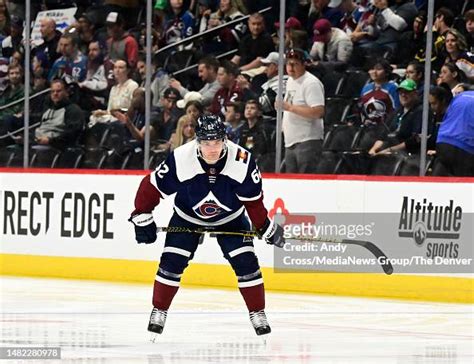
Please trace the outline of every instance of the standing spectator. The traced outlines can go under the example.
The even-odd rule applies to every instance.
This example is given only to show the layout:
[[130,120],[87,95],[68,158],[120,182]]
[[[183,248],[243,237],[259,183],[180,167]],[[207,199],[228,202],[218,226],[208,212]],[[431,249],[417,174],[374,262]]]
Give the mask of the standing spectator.
[[114,65],[114,75],[116,83],[111,89],[108,102],[107,110],[96,110],[92,112],[91,121],[93,125],[96,122],[102,122],[115,121],[116,119],[113,115],[114,112],[119,110],[123,111],[127,111],[131,104],[133,92],[138,88],[138,84],[130,78],[130,70],[125,60],[117,60]]
[[[261,63],[266,66],[265,71],[268,80],[261,86],[262,91],[259,97],[259,101],[263,114],[270,116],[276,116],[275,103],[279,85],[278,69],[279,55],[277,52],[271,52],[267,57],[261,60]],[[283,86],[282,95],[284,96],[286,92],[286,84],[288,80],[288,75],[284,74],[283,77]]]
[[93,41],[89,43],[88,61],[86,79],[78,84],[85,95],[91,97],[87,97],[88,102],[94,101],[88,110],[96,109],[105,105],[105,96],[104,92],[108,86],[104,64],[104,51],[105,51],[98,41]]
[[63,149],[76,143],[79,136],[84,127],[84,119],[82,110],[75,104],[71,103],[68,96],[66,85],[64,81],[55,79],[51,83],[50,105],[42,117],[40,126],[35,129],[35,142],[40,145],[49,145],[56,148]]
[[11,58],[16,51],[18,51],[24,54],[23,41],[23,19],[20,18],[14,15],[12,15],[10,19],[10,35],[3,39],[1,44],[0,51],[0,56],[6,58]]
[[250,100],[246,102],[244,112],[245,122],[240,131],[240,136],[239,145],[243,146],[252,153],[254,157],[258,162],[261,157],[270,151],[270,136],[271,134],[263,121],[260,106],[257,100]]
[[310,53],[310,55],[314,61],[313,64],[320,70],[328,72],[338,69],[346,68],[352,54],[352,43],[348,35],[342,30],[338,28],[332,27],[330,22],[326,19],[320,19],[315,22],[313,27],[314,33],[313,44]]
[[194,28],[195,24],[194,21],[194,17],[183,5],[183,0],[169,0],[169,6],[167,15],[165,19],[164,30],[164,38],[165,44],[173,44],[193,35]]
[[[216,58],[209,56],[201,59],[198,63],[198,75],[200,79],[204,82],[204,86],[198,91],[202,96],[202,102],[204,106],[210,105],[214,97],[217,92],[221,87],[217,79],[217,72],[219,67],[219,63]],[[180,82],[176,79],[172,79],[169,84],[169,86],[178,89],[183,98],[190,91],[182,86]]]
[[74,34],[66,33],[61,36],[59,43],[59,50],[62,56],[55,61],[49,72],[48,78],[50,82],[54,79],[57,78],[69,79],[74,82],[81,82],[85,80],[87,73],[87,57],[82,54],[77,48],[77,40]]
[[325,108],[324,88],[320,80],[305,70],[305,56],[304,51],[297,49],[291,49],[286,54],[286,70],[289,76],[285,98],[281,106],[284,111],[283,116],[283,132],[285,140],[285,160],[287,173],[314,173],[321,154],[324,135],[323,119]]
[[273,40],[270,35],[265,30],[264,17],[259,13],[253,13],[248,20],[248,26],[250,34],[244,36],[240,43],[237,55],[232,58],[232,62],[238,65],[242,71],[246,71],[260,67],[261,67],[260,59],[264,57],[274,50]]
[[436,148],[437,152],[437,159],[440,169],[432,172],[436,175],[467,176],[474,176],[474,91],[465,91],[454,98],[447,111],[439,129]]
[[210,112],[214,114],[223,115],[225,114],[225,105],[231,102],[242,101],[243,97],[243,93],[237,82],[237,78],[239,74],[239,70],[235,64],[229,61],[224,60],[218,70],[217,79],[221,87],[217,92],[214,97],[210,107]]
[[138,60],[138,44],[134,37],[127,33],[124,28],[124,21],[123,16],[116,12],[110,12],[107,17],[106,21],[108,37],[107,41],[108,55],[110,60],[114,61],[118,59],[126,60],[131,69],[135,68]]
[[362,113],[362,120],[365,124],[370,123],[378,124],[383,123],[389,114],[399,107],[399,100],[397,86],[395,82],[389,80],[392,69],[391,65],[384,59],[380,59],[375,61],[373,66],[369,69],[369,75],[372,81],[363,87],[358,103]]
[[470,53],[474,53],[474,9],[467,11],[464,16],[467,35],[466,34],[467,45],[467,49]]
[[46,57],[48,62],[45,69],[49,71],[55,61],[62,55],[58,51],[58,47],[60,39],[62,35],[60,31],[56,29],[56,22],[51,18],[43,18],[40,22],[40,31],[43,41],[44,42],[34,49],[34,54],[38,54],[43,53]]
[[243,111],[242,102],[231,102],[226,105],[225,119],[226,131],[227,138],[236,144],[240,144],[241,131],[245,123],[242,117]]
[[454,62],[456,65],[464,74],[470,81],[474,81],[474,54],[466,51],[467,45],[465,38],[460,32],[452,28],[447,32],[446,37],[445,44],[447,55],[446,62]]
[[369,151],[369,155],[384,154],[410,149],[411,152],[419,153],[419,143],[417,151],[409,146],[414,144],[413,139],[421,133],[422,121],[422,116],[423,106],[417,92],[417,85],[413,80],[405,79],[398,88],[399,90],[400,107],[392,118],[389,124],[389,134],[386,128],[381,128],[382,131],[377,140]]

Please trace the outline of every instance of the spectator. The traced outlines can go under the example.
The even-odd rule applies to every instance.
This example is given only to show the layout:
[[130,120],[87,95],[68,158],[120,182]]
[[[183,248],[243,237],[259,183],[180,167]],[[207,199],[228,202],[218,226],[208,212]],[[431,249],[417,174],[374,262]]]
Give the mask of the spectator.
[[[151,79],[151,85],[150,87],[153,94],[152,105],[155,108],[159,108],[161,104],[160,100],[165,90],[169,87],[170,79],[168,73],[161,67],[157,69],[152,62]],[[137,63],[137,70],[140,77],[140,86],[145,88],[146,76],[146,70],[147,72],[145,54],[140,54],[139,59]]]
[[369,72],[371,82],[365,85],[362,90],[358,103],[362,113],[362,121],[366,124],[378,124],[383,123],[391,112],[399,107],[399,100],[396,82],[388,80],[393,69],[385,59],[380,59],[375,61]]
[[422,99],[424,91],[424,66],[420,63],[417,61],[412,61],[408,63],[408,64],[405,71],[405,75],[406,79],[410,79],[414,81],[417,85],[417,89],[419,97]]
[[243,93],[237,82],[237,78],[239,74],[239,70],[235,64],[229,61],[223,61],[218,70],[217,79],[221,87],[217,92],[214,97],[210,107],[210,112],[214,114],[225,115],[225,107],[229,102],[242,101],[243,97]]
[[[454,22],[454,14],[450,9],[443,7],[436,12],[433,27],[433,36],[432,59],[432,68],[437,71],[439,71],[447,56],[445,45],[446,34]],[[425,62],[426,42],[426,29],[420,46],[415,56],[415,60],[424,63]]]
[[1,93],[5,90],[8,85],[8,72],[9,60],[6,58],[0,57],[0,93]]
[[474,91],[466,91],[455,97],[449,106],[442,123],[439,129],[436,148],[437,154],[437,161],[439,166],[432,174],[437,175],[466,176],[474,176]]
[[464,16],[464,17],[466,24],[465,24],[467,35],[466,34],[467,45],[467,49],[470,53],[474,53],[474,9],[467,11]]
[[[413,22],[412,29],[402,33],[399,41],[403,46],[399,48],[397,52],[393,57],[394,62],[398,64],[397,68],[402,68],[406,66],[407,62],[416,58],[420,62],[425,62],[426,39],[426,35],[425,31],[426,29],[427,15],[425,11],[420,11]],[[433,54],[432,61],[434,61],[436,57],[436,50],[433,46]],[[434,39],[436,39],[435,29],[433,32]]]
[[454,95],[454,90],[458,85],[462,83],[464,78],[463,73],[456,65],[456,64],[452,62],[448,62],[442,66],[437,82],[436,80],[437,85],[446,84],[448,85]]
[[467,52],[466,53],[467,45],[466,41],[464,37],[460,32],[455,29],[451,28],[446,35],[445,45],[447,54],[446,62],[454,62],[456,65],[464,74],[470,81],[474,81],[474,54]]
[[86,79],[87,71],[87,57],[82,54],[77,48],[77,40],[74,34],[66,33],[61,36],[59,43],[59,50],[62,55],[54,63],[49,72],[48,78],[50,82],[54,79],[59,78],[65,79],[68,81],[77,82],[81,82]]
[[196,100],[191,100],[186,103],[185,110],[185,114],[195,123],[197,123],[198,116],[199,117],[204,114],[204,107],[201,102],[200,102]]
[[194,28],[195,24],[193,15],[183,5],[183,0],[169,0],[168,6],[169,4],[167,15],[165,18],[164,31],[164,40],[165,44],[173,44],[193,35]]
[[131,104],[133,92],[138,88],[138,84],[129,77],[130,70],[126,61],[124,60],[117,60],[114,65],[114,75],[116,83],[111,89],[108,102],[107,110],[96,110],[92,113],[91,120],[92,125],[97,122],[104,122],[115,121],[116,119],[113,115],[115,111],[128,111]]
[[342,18],[343,20],[344,14],[343,10],[340,6],[342,1],[340,0],[312,0],[312,10],[310,10],[309,20],[309,24],[313,24],[317,19],[322,18],[326,19],[330,22],[333,27],[338,27],[341,23]]
[[[80,15],[76,24],[76,28],[78,33],[79,40],[78,45],[79,50],[84,53],[88,53],[89,49],[89,44],[93,41],[99,41],[99,37],[96,37],[96,32],[95,25],[92,19],[91,15],[87,14],[88,13],[84,13]],[[101,43],[103,40],[105,43],[105,39],[100,39]]]
[[[169,141],[173,132],[175,131],[176,127],[177,121],[182,114],[181,110],[176,107],[176,103],[180,98],[179,91],[173,88],[169,88],[165,90],[165,91],[161,100],[161,111],[157,114],[157,118],[156,127],[157,137],[161,140]],[[166,148],[170,147],[169,142]]]
[[[290,39],[291,39],[293,31],[298,30],[302,30],[302,26],[300,21],[296,17],[292,16],[286,20],[284,28],[285,28],[284,38],[285,46],[284,48],[287,49],[291,47],[290,43]],[[277,37],[274,41],[276,48],[278,45],[280,40],[279,33],[279,27],[280,23],[276,22],[274,25],[276,29],[277,33]]]
[[[389,124],[389,130],[391,134],[387,133],[386,129],[382,129],[382,133],[369,151],[369,155],[381,154],[385,154],[410,149],[410,151],[419,153],[419,144],[414,143],[414,138],[421,133],[423,106],[417,92],[417,85],[412,79],[406,79],[398,86],[400,103],[400,107],[396,112]],[[414,144],[418,146],[418,150],[415,150],[409,147]]]
[[242,119],[243,113],[243,107],[241,102],[231,102],[226,105],[225,119],[226,129],[227,138],[238,145],[240,142],[241,131],[246,122]]
[[0,40],[6,37],[10,34],[10,17],[5,1],[7,0],[0,0]]
[[[104,49],[98,41],[91,41],[89,44],[87,71],[86,77],[84,81],[77,83],[83,92],[84,96],[86,96],[88,105],[88,110],[97,109],[105,106],[105,96],[104,92],[108,86],[104,64]],[[87,109],[84,106],[83,109]]]
[[257,100],[250,100],[246,102],[244,114],[245,122],[240,131],[239,145],[243,146],[252,153],[254,157],[258,162],[261,157],[270,151],[270,133],[262,118],[261,107]]
[[324,137],[324,132],[323,119],[325,109],[324,88],[320,80],[310,73],[306,71],[305,66],[306,57],[303,51],[298,49],[291,49],[286,54],[286,70],[289,76],[285,99],[281,106],[284,111],[283,116],[283,132],[285,139],[285,160],[287,173],[314,173],[320,157],[322,149],[322,141]]
[[[15,101],[22,99],[24,96],[23,71],[21,65],[9,65],[7,74],[8,80],[8,85],[4,91],[0,95],[0,107],[7,105]],[[8,115],[13,115],[22,112],[24,107],[22,103],[18,103],[4,110],[0,110],[0,126],[3,122],[3,119]]]
[[202,96],[199,92],[191,91],[186,94],[183,99],[177,101],[176,106],[181,109],[185,109],[187,104],[191,101],[197,101],[202,104]]
[[[279,55],[277,52],[271,52],[267,57],[262,59],[261,62],[265,67],[265,73],[268,79],[261,87],[262,91],[259,97],[259,102],[261,106],[262,113],[269,116],[276,116],[275,103],[279,85],[278,69]],[[288,76],[286,74],[282,76],[283,80],[283,85],[282,94],[284,97],[286,90],[286,84],[288,80]]]
[[45,69],[49,71],[55,62],[61,55],[58,51],[59,42],[62,35],[60,31],[56,29],[56,22],[51,18],[43,18],[40,22],[40,31],[43,43],[38,46],[33,50],[33,54],[37,55],[42,53],[46,56],[47,62],[45,65]]
[[447,88],[438,86],[434,86],[430,89],[429,98],[429,102],[431,110],[433,117],[433,133],[428,136],[427,147],[428,150],[435,150],[437,137],[439,128],[443,120],[445,114],[453,97],[452,93]]
[[[210,105],[214,97],[217,92],[221,87],[217,79],[217,72],[219,67],[219,63],[216,58],[210,56],[201,59],[198,63],[198,74],[199,78],[203,81],[204,85],[198,92],[202,95],[202,102],[204,106]],[[169,86],[178,89],[182,97],[185,97],[189,90],[183,87],[179,81],[175,79],[171,79]]]
[[195,138],[195,130],[196,122],[190,118],[186,115],[184,115],[179,118],[177,125],[176,130],[172,135],[170,139],[170,150],[172,151],[178,147],[187,143]]
[[68,146],[72,146],[76,143],[78,138],[84,127],[84,119],[82,110],[75,104],[71,103],[69,99],[66,85],[64,81],[55,79],[51,83],[50,103],[42,117],[40,126],[35,129],[35,142],[40,145],[48,145],[56,148],[63,149]]
[[259,13],[253,13],[248,20],[248,26],[250,34],[244,36],[239,45],[239,49],[237,55],[232,58],[232,62],[240,66],[241,71],[249,71],[261,67],[260,59],[264,57],[274,50],[273,41],[271,37],[265,30],[264,17]]
[[19,53],[24,53],[23,44],[23,19],[20,18],[14,15],[12,15],[10,19],[10,35],[3,39],[0,49],[0,56],[6,58],[11,58],[16,50],[21,52]]
[[124,28],[124,21],[123,16],[116,12],[110,12],[107,17],[106,21],[108,37],[107,41],[108,55],[110,60],[114,61],[119,59],[126,60],[131,69],[135,68],[138,60],[138,44],[134,37],[127,33]]
[[328,72],[338,69],[346,68],[352,54],[352,43],[348,35],[342,30],[331,26],[330,22],[326,19],[320,19],[315,22],[313,27],[314,33],[313,44],[310,53],[310,55],[314,61],[313,64],[315,66],[320,70]]
[[338,25],[346,34],[350,36],[356,28],[363,15],[368,9],[361,5],[357,5],[355,1],[351,0],[342,0],[339,8],[343,11],[344,15],[341,21]]

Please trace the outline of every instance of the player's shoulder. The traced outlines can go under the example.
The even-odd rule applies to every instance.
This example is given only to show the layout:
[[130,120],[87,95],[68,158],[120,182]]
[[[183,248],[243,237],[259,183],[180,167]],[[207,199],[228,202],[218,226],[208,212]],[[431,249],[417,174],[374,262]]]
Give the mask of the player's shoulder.
[[176,176],[180,182],[194,178],[196,175],[204,173],[204,171],[201,166],[198,160],[197,155],[197,140],[193,140],[177,148],[170,154],[168,158],[168,162],[176,171]]
[[222,175],[226,175],[230,178],[240,183],[244,181],[248,173],[249,169],[253,165],[255,165],[251,152],[243,147],[236,144],[229,140],[226,142],[227,146],[227,158],[226,163],[224,168],[221,172]]

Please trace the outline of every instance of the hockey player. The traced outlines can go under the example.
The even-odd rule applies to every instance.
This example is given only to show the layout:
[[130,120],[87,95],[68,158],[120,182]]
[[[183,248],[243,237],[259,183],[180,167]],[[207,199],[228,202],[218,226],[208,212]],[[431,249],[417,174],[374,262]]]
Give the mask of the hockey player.
[[[174,213],[169,223],[169,227],[187,229],[188,232],[167,232],[166,239],[153,289],[153,307],[149,321],[148,330],[156,334],[162,333],[170,305],[179,287],[181,275],[196,251],[201,235],[188,231],[197,229],[227,231],[250,230],[250,225],[245,213],[247,212],[258,233],[267,243],[282,247],[285,243],[282,227],[268,218],[263,202],[261,175],[250,152],[230,141],[226,137],[224,124],[217,115],[204,115],[198,119],[196,129],[196,139],[174,150],[158,168],[142,180],[135,198],[135,209],[130,219],[135,227],[136,239],[138,243],[153,243],[157,237],[157,229],[151,212],[159,203],[160,199],[176,193],[174,204]],[[258,336],[268,334],[271,330],[264,311],[265,306],[264,287],[259,265],[251,238],[235,235],[217,235],[217,241],[225,257],[231,265],[238,279],[238,286],[249,311],[250,320]]]

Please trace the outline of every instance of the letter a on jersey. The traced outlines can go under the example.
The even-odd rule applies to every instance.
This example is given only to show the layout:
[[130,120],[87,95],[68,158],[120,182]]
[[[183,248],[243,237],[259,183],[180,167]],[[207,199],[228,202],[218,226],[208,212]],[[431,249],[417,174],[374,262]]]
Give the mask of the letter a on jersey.
[[219,215],[224,211],[230,212],[232,210],[223,204],[216,198],[212,192],[208,192],[210,193],[203,199],[193,207],[194,212],[201,218],[205,219],[209,219]]

